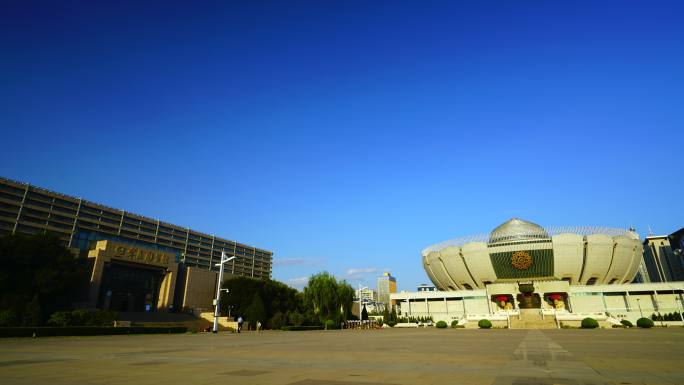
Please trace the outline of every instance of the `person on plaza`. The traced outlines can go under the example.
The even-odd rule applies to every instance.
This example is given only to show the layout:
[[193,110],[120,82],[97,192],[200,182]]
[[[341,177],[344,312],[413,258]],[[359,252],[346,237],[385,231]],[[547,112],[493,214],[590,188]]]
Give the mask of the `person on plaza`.
[[259,332],[261,328],[261,323],[262,322],[258,321],[256,323],[256,331]]
[[238,325],[238,333],[241,333],[242,328],[244,320],[243,320],[242,316],[239,316],[237,321]]

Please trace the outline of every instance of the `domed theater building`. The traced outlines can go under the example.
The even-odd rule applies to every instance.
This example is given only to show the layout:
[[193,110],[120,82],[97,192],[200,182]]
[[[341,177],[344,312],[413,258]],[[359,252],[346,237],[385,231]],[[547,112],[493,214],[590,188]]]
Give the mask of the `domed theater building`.
[[422,251],[422,263],[427,275],[440,291],[428,292],[402,292],[392,295],[392,299],[404,316],[411,317],[431,316],[435,320],[456,321],[466,327],[485,317],[500,327],[546,327],[577,326],[582,319],[590,316],[606,327],[626,319],[634,322],[643,315],[648,317],[656,313],[672,314],[682,312],[683,282],[647,283],[632,283],[640,280],[640,271],[644,271],[642,242],[635,230],[599,227],[559,227],[545,228],[537,224],[513,217],[486,234],[451,239],[428,247]]

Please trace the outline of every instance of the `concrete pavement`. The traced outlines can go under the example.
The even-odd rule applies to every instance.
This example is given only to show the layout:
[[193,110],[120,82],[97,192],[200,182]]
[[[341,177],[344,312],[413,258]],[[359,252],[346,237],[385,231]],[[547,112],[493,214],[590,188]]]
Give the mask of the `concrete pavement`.
[[576,385],[621,384],[684,384],[684,328],[642,330],[638,329],[595,330],[477,330],[420,328],[395,330],[282,332],[198,334],[44,338],[38,339],[0,339],[0,382],[5,385],[22,384],[156,384],[205,384],[324,385],[455,384],[536,385],[569,384]]

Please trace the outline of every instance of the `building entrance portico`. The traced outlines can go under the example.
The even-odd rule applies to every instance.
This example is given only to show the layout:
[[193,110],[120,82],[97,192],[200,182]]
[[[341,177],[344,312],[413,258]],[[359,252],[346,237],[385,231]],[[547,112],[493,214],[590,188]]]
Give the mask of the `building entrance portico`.
[[123,312],[148,311],[167,311],[173,304],[178,264],[174,255],[176,254],[105,240],[97,242],[95,249],[89,252],[88,257],[92,259],[93,265],[90,282],[89,301],[90,307]]
[[120,312],[131,312],[156,311],[160,285],[166,272],[159,268],[140,265],[136,266],[118,262],[111,262],[105,264],[98,303],[97,307],[103,310],[110,310]]

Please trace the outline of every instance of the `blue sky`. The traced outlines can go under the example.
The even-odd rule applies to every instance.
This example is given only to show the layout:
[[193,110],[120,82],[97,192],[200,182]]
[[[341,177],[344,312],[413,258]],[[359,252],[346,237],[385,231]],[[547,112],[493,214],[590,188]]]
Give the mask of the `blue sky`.
[[49,2],[7,1],[0,13],[0,83],[1,175],[275,251],[273,277],[299,287],[307,276],[324,269],[349,282],[371,286],[384,269],[396,276],[400,289],[411,290],[428,279],[420,263],[420,250],[433,243],[460,236],[487,232],[514,215],[544,225],[598,225],[636,228],[641,233],[668,233],[682,227],[682,144],[684,140],[684,3],[678,1],[480,2],[264,2]]

